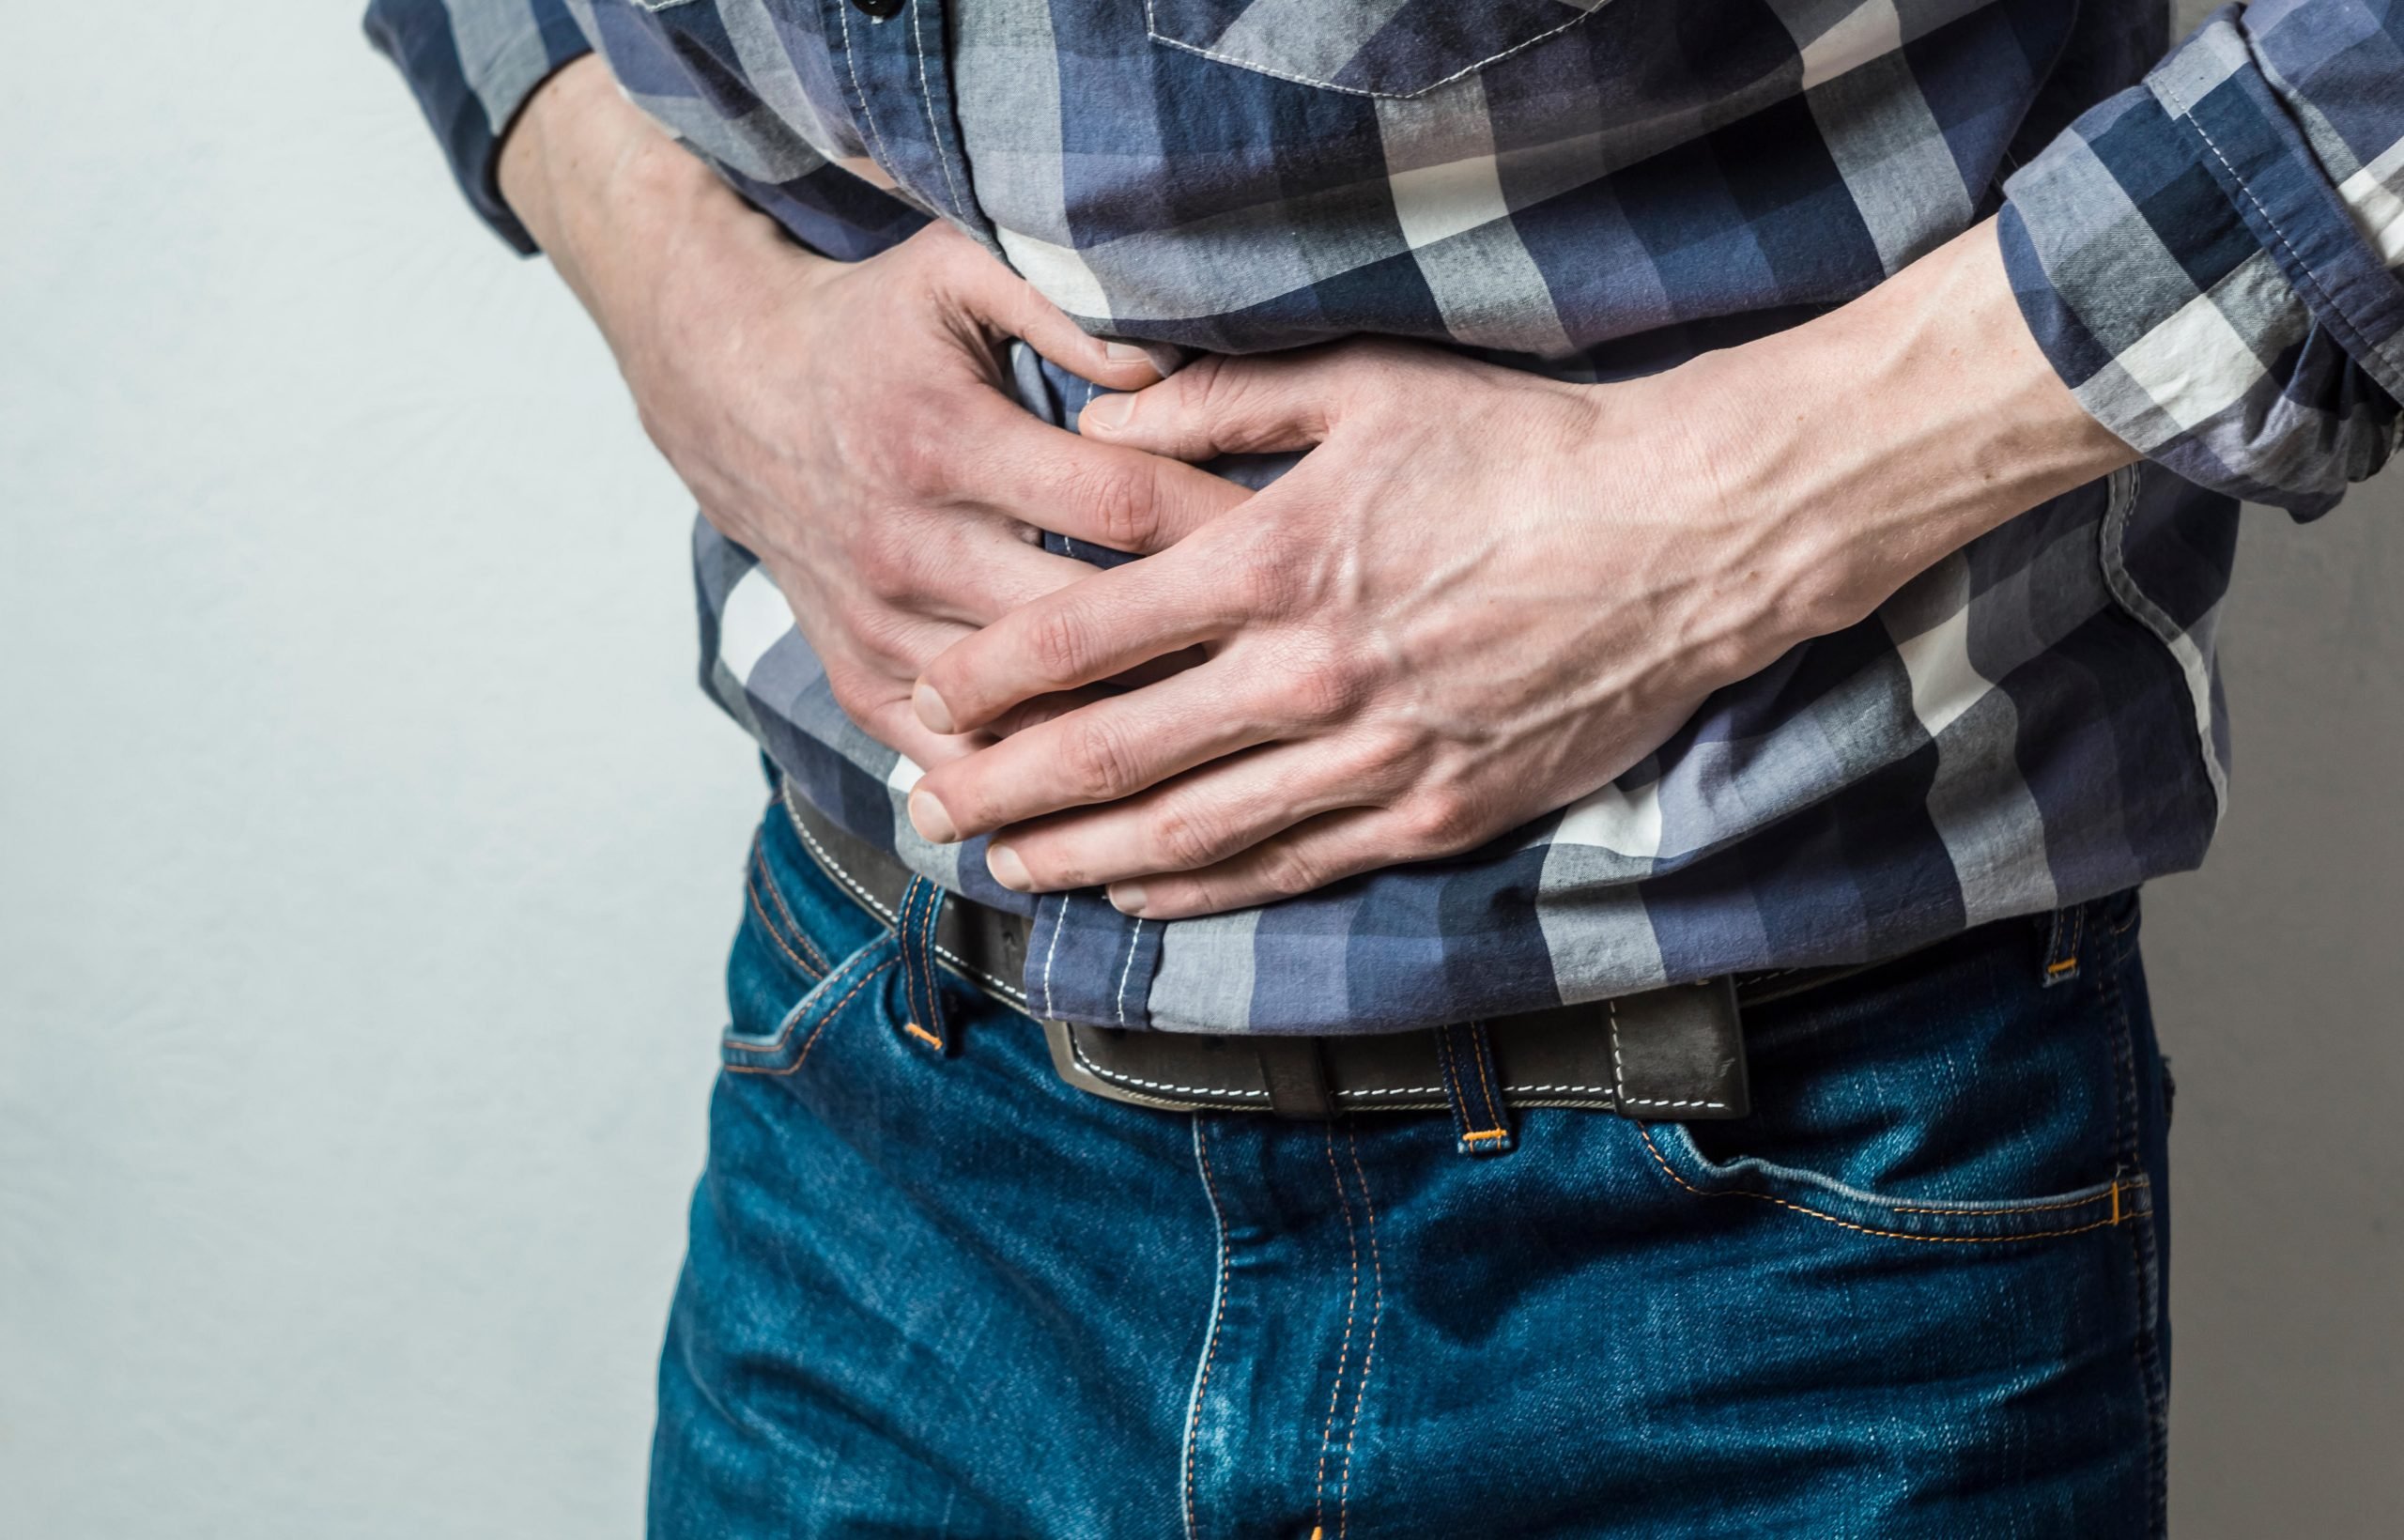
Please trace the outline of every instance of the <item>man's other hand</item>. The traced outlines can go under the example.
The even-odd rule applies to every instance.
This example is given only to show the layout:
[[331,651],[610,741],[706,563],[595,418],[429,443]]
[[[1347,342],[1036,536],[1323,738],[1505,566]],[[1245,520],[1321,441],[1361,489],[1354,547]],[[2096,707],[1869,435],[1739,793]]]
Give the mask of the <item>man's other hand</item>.
[[[990,732],[950,741],[922,726],[909,707],[912,682],[947,645],[1094,569],[1039,548],[1043,529],[1119,550],[1155,551],[1247,496],[1241,486],[1133,447],[1091,442],[1037,421],[1006,393],[1002,348],[1010,337],[1106,389],[1137,389],[1160,377],[1140,348],[1095,340],[964,235],[934,223],[878,256],[846,265],[802,251],[625,100],[595,60],[572,64],[536,93],[504,145],[500,177],[505,196],[599,324],[630,387],[645,427],[717,529],[759,556],[825,668],[836,701],[875,737],[922,764],[938,764],[989,740]],[[1031,721],[1069,702],[1036,701],[1019,718]]]

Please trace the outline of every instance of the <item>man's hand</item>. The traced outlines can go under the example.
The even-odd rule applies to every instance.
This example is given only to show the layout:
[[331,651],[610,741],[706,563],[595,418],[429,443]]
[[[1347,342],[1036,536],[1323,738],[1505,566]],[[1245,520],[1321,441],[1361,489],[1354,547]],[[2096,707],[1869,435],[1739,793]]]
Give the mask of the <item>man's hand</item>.
[[1662,743],[1710,692],[1759,670],[1798,641],[1857,623],[1912,576],[1988,527],[2134,457],[2079,408],[2039,355],[2013,305],[1989,230],[1979,228],[1854,305],[1790,332],[1629,384],[1569,386],[1395,342],[1348,344],[1285,359],[1203,361],[1160,385],[1086,412],[1086,434],[1179,457],[1315,446],[1287,476],[1158,557],[1082,580],[1012,612],[934,660],[917,692],[920,719],[938,733],[978,729],[1024,703],[1195,645],[1211,654],[1199,667],[1053,718],[927,775],[910,802],[919,831],[942,840],[1000,829],[988,863],[1007,886],[1048,890],[1106,882],[1121,910],[1164,919],[1266,901],[1376,867],[1462,852],[1599,787]]
[[837,701],[871,734],[925,765],[944,762],[985,740],[948,741],[923,728],[909,709],[910,685],[929,659],[976,628],[1093,570],[1037,547],[1040,529],[1132,551],[1155,549],[1246,496],[1222,479],[1133,448],[1093,443],[1038,422],[1004,393],[999,348],[1013,336],[1082,377],[1117,390],[1159,378],[1140,349],[1094,340],[967,238],[937,223],[866,262],[840,264],[801,251],[625,100],[590,57],[565,69],[530,101],[502,150],[503,193],[600,325],[630,386],[646,429],[720,531],[758,554],[825,668]]

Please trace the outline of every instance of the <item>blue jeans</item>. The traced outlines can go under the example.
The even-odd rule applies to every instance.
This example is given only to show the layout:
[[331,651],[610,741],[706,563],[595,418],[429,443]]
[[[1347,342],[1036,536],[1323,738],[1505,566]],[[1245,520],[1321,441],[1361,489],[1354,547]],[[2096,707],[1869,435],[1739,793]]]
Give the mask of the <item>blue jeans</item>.
[[773,804],[754,852],[728,980],[732,1022],[662,1368],[650,1518],[654,1536],[1340,1537],[1680,1535],[2142,1536],[2164,1529],[2167,1098],[2137,953],[2134,894],[1983,930],[1748,1015],[1754,1116],[1685,1126],[1560,1108],[1521,1111],[1516,1152],[1464,1159],[1443,1113],[1292,1123],[1259,1115],[1184,1116],[1099,1101],[1056,1080],[1034,1023],[938,973],[959,1052],[938,1056],[902,1033],[905,953],[885,923],[814,866]]

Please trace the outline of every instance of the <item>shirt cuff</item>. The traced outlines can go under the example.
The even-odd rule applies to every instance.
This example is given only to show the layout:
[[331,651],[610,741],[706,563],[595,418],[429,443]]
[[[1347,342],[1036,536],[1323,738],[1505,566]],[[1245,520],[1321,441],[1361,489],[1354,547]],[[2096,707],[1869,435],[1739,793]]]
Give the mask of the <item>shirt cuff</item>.
[[1999,235],[2013,290],[2040,345],[2086,408],[2132,447],[2199,485],[2311,516],[2334,505],[2349,483],[2372,475],[2393,452],[2404,391],[2404,284],[2389,267],[2404,239],[2404,210],[2390,184],[2404,168],[2403,123],[2388,145],[2366,146],[2404,82],[2404,59],[2326,68],[2348,50],[2330,24],[2378,8],[2366,0],[2302,0],[2219,12],[2137,85],[2091,109],[2009,182]]
[[499,148],[516,115],[540,84],[591,47],[564,0],[371,0],[363,23],[369,40],[399,68],[442,146],[455,179],[474,209],[496,233],[521,254],[533,254],[537,245],[501,196],[497,179]]

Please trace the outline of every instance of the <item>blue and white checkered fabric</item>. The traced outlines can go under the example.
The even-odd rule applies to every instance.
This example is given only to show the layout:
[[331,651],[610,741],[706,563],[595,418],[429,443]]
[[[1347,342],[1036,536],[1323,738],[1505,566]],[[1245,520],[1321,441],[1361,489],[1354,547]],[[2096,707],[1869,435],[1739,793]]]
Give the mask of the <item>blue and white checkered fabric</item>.
[[[1670,743],[1610,787],[1471,857],[1380,872],[1264,910],[1165,924],[1127,919],[1091,892],[1027,901],[992,883],[980,852],[920,842],[901,808],[916,770],[843,718],[778,593],[742,549],[696,526],[707,682],[815,804],[954,891],[1038,915],[1025,987],[1035,1010],[1084,1022],[1210,1031],[1374,1031],[1522,1009],[1723,972],[1864,960],[2196,865],[2225,804],[2227,752],[2213,645],[2242,496],[2315,516],[2393,450],[2404,364],[2404,0],[2267,0],[2219,14],[2168,58],[2160,0],[919,0],[879,23],[840,0],[374,0],[369,30],[406,69],[478,208],[524,247],[490,180],[495,140],[536,81],[590,43],[634,99],[808,245],[842,259],[873,254],[937,217],[978,238],[1096,332],[1204,349],[1254,352],[1362,332],[1416,337],[1574,378],[1626,377],[1787,326],[1843,301],[1998,208],[2008,266],[2032,330],[2082,402],[2150,460],[2042,506],[1941,562],[1867,621],[1715,696]],[[1030,409],[1071,428],[1093,387],[1022,357],[1019,392]]]

